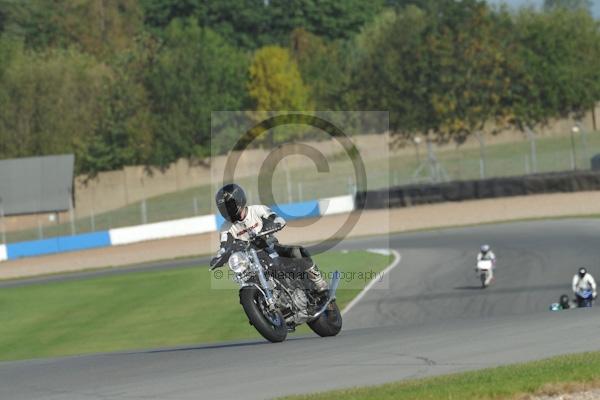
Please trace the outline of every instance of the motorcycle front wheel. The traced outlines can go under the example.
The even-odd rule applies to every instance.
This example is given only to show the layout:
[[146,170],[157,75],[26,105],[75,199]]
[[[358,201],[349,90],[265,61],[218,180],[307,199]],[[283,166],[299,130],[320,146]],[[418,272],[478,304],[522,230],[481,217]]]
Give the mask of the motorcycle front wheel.
[[287,335],[287,326],[281,312],[268,310],[264,296],[256,287],[245,287],[240,290],[240,302],[250,322],[263,337],[271,342],[281,342],[285,340]]

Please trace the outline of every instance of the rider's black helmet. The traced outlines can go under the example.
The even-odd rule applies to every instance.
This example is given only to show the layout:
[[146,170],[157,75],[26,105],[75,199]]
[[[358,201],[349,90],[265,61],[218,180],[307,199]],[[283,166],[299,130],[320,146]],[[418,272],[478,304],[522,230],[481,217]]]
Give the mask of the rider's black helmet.
[[240,216],[242,209],[246,206],[247,200],[244,190],[238,184],[227,184],[220,189],[216,194],[215,199],[217,207],[220,213],[227,221],[236,222],[240,220]]
[[564,308],[569,308],[569,299],[568,295],[564,294],[560,296],[560,300],[559,301],[560,305]]
[[580,268],[578,272],[579,275],[582,279],[587,273],[587,272],[586,268]]

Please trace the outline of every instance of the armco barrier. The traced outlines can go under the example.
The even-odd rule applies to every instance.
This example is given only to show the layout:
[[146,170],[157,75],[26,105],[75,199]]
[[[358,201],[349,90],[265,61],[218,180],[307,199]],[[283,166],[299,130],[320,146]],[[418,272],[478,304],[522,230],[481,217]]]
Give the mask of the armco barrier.
[[[52,238],[4,245],[0,245],[0,261],[11,260],[24,257],[52,254],[63,252],[127,244],[145,241],[212,232],[216,231],[225,220],[219,215],[207,215],[196,217],[114,229],[107,231]],[[310,201],[272,206],[273,210],[287,220],[307,218],[340,213],[351,212],[354,208],[354,196],[347,195],[314,201]]]
[[432,184],[410,185],[357,193],[356,198],[357,207],[369,209],[403,207],[414,205],[445,202],[517,196],[537,194],[584,191],[600,190],[600,172],[592,171],[573,171],[575,172],[540,174],[523,176],[464,181],[460,181]]
[[110,246],[110,240],[108,231],[102,231],[77,235],[52,238],[18,243],[14,243],[6,245],[6,259],[11,260],[24,257],[44,255],[70,251]]
[[204,216],[161,222],[122,228],[113,229],[109,231],[111,245],[121,245],[150,240],[154,240],[174,237],[212,232],[216,231],[215,219],[213,215]]

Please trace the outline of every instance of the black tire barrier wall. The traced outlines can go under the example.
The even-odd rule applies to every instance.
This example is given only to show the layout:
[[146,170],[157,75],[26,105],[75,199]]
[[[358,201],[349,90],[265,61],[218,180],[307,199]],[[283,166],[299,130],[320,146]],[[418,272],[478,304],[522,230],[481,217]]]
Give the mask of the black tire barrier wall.
[[482,199],[540,194],[600,190],[600,171],[591,171],[578,171],[538,174],[523,176],[494,178],[479,180],[471,180],[429,184],[419,184],[400,186],[377,190],[358,192],[355,198],[356,209],[373,209],[403,207],[408,207],[414,205]]

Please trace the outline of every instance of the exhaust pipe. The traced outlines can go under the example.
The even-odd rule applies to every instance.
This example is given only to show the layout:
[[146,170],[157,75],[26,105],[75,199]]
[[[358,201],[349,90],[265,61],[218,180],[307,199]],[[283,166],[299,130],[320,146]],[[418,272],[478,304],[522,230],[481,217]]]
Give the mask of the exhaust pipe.
[[336,299],[336,291],[338,287],[340,281],[341,275],[338,271],[335,271],[332,280],[330,284],[329,295],[327,300],[318,312],[311,316],[310,315],[310,319],[315,319],[319,317],[326,310],[330,303]]

